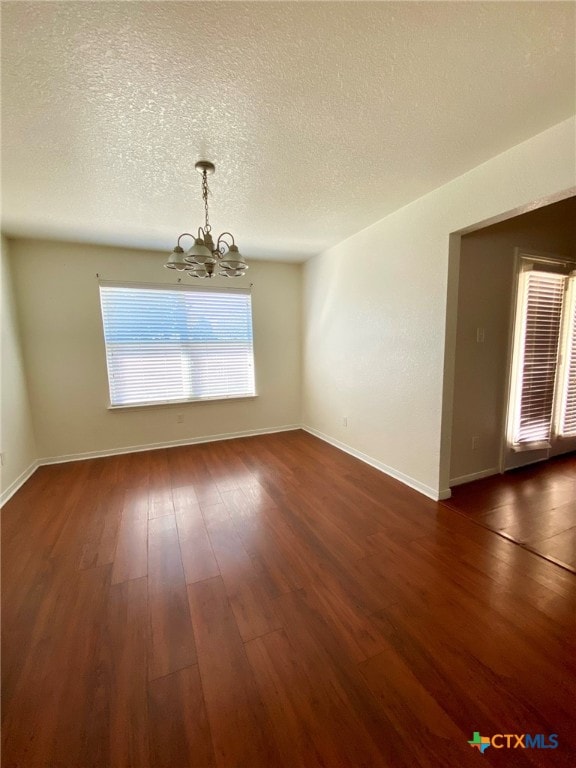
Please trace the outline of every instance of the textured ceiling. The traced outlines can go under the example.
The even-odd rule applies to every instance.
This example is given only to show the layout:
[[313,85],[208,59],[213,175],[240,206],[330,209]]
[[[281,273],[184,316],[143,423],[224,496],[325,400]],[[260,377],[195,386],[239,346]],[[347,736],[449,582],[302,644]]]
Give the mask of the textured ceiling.
[[301,260],[341,240],[410,201],[575,112],[575,3],[558,2],[347,2],[2,2],[2,140],[3,228],[9,235],[58,238],[150,248],[172,248],[176,234],[201,224],[200,179],[193,169],[197,158],[215,161],[218,173],[211,179],[211,219],[215,231],[233,230],[246,256]]

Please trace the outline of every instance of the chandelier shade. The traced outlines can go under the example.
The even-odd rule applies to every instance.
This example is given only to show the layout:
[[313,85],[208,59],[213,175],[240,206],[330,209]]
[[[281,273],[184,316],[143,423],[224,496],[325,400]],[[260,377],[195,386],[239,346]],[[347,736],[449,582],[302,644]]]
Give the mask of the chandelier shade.
[[216,260],[202,238],[196,238],[194,244],[186,253],[184,257],[185,262],[189,265],[196,265],[209,263],[214,264]]
[[180,271],[184,271],[188,269],[189,265],[184,259],[184,250],[180,246],[176,246],[173,250],[168,260],[164,266],[169,269]]
[[[231,278],[242,277],[249,267],[244,258],[240,253],[231,233],[225,232],[219,235],[215,243],[211,233],[211,227],[209,219],[207,175],[215,173],[215,165],[208,161],[200,161],[195,164],[196,169],[202,176],[202,196],[205,212],[205,221],[203,227],[199,227],[196,236],[186,232],[179,235],[177,243],[164,266],[168,269],[185,272],[192,277],[200,279],[211,278],[215,275]],[[180,243],[185,236],[193,239],[193,243],[185,253]]]

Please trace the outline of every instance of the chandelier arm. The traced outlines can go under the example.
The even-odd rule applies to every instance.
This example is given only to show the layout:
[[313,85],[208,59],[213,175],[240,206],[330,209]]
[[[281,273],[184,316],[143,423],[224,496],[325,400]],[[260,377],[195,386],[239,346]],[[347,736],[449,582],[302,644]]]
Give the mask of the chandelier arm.
[[180,246],[180,242],[182,238],[187,236],[191,237],[195,239],[195,236],[192,234],[187,232],[183,232],[178,238],[177,244],[179,248]]
[[[226,246],[229,250],[231,245],[235,245],[234,236],[229,232],[222,232],[217,239],[216,248],[220,254],[225,254],[226,249],[221,249],[221,240],[223,246]],[[232,241],[230,244],[223,238],[228,235]]]

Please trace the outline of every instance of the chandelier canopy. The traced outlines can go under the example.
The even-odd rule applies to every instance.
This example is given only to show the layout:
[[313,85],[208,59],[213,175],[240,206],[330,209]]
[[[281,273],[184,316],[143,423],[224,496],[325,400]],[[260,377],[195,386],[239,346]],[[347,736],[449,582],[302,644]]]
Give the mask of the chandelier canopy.
[[[208,161],[200,161],[195,164],[196,169],[202,176],[202,197],[204,202],[205,216],[204,226],[198,228],[197,237],[187,232],[180,235],[174,248],[167,262],[164,266],[169,269],[185,272],[192,277],[203,279],[211,278],[215,275],[232,278],[243,276],[248,268],[244,258],[240,253],[231,233],[227,232],[220,234],[215,243],[212,236],[209,220],[208,197],[208,187],[207,176],[215,172],[215,165]],[[194,241],[190,248],[186,251],[180,246],[181,240],[186,237],[191,237]]]

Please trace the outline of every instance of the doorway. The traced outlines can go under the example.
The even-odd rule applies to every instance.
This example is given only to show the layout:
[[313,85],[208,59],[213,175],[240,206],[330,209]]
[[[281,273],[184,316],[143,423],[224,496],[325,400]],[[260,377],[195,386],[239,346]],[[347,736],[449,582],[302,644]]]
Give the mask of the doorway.
[[[538,457],[525,451],[519,462],[526,465],[501,473],[503,448],[506,441],[511,352],[517,305],[518,257],[522,255],[560,254],[565,263],[560,270],[565,277],[576,267],[576,196],[557,202],[462,235],[453,235],[455,263],[459,265],[449,483],[453,496],[444,502],[477,522],[537,554],[576,572],[575,548],[576,544],[576,461],[575,444],[559,440],[559,387],[553,387],[553,419],[550,446]],[[559,339],[564,331],[569,313],[563,297]],[[567,371],[555,371],[555,380]]]
[[516,294],[517,269],[516,265],[517,249],[529,253],[540,252],[561,254],[576,266],[576,240],[574,226],[576,219],[576,197],[570,197],[563,200],[463,235],[460,244],[456,340],[455,348],[450,467],[450,488],[501,472],[502,444],[506,429],[510,355],[510,336],[513,325]]

